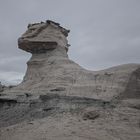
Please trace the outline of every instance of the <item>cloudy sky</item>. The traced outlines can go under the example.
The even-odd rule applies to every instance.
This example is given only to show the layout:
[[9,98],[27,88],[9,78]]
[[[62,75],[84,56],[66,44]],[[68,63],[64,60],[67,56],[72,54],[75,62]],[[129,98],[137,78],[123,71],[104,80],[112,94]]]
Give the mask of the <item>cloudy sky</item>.
[[93,70],[97,70],[107,68],[116,65],[127,63],[140,63],[140,0],[0,0],[0,81],[5,84],[14,84],[19,83],[22,79],[25,73],[26,69],[26,62],[30,59],[31,55],[23,51],[18,49],[17,44],[17,40],[20,35],[25,32],[28,23],[32,23],[36,22],[45,21],[46,19],[50,19],[55,21],[61,23],[62,26],[67,28],[71,30],[69,37],[69,42],[71,45],[69,52],[69,57],[87,69]]

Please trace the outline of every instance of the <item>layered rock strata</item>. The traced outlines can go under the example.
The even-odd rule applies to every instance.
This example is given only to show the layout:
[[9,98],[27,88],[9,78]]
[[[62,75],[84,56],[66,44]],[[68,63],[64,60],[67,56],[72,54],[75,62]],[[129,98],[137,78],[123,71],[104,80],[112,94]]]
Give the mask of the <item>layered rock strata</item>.
[[[27,63],[27,70],[22,83],[11,89],[4,91],[0,98],[0,125],[1,129],[0,134],[2,140],[15,140],[22,139],[20,140],[29,139],[33,140],[36,139],[67,140],[72,139],[89,140],[93,139],[106,140],[122,139],[123,140],[140,140],[140,118],[139,120],[140,112],[140,64],[127,64],[118,66],[104,70],[98,71],[89,71],[83,68],[68,58],[68,43],[67,38],[69,31],[53,21],[48,20],[45,22],[37,23],[28,25],[27,31],[19,38],[18,43],[19,48],[32,54],[31,58]],[[135,130],[132,133],[132,128]]]
[[[10,91],[15,93],[15,92],[19,93],[25,92],[36,95],[37,94],[46,94],[48,93],[71,96],[76,96],[92,98],[107,100],[110,100],[119,96],[122,97],[127,97],[126,93],[127,94],[131,94],[131,97],[135,97],[136,94],[138,99],[140,97],[139,80],[139,74],[140,64],[130,64],[119,66],[112,68],[100,71],[90,71],[86,70],[68,58],[68,43],[67,38],[69,31],[61,26],[57,23],[47,20],[49,21],[33,24],[29,24],[26,32],[19,38],[18,42],[19,48],[23,50],[31,53],[32,55],[31,59],[27,63],[27,70],[23,82],[19,85],[14,90]],[[131,85],[135,88],[130,89]],[[133,92],[132,94],[129,92]],[[125,93],[125,95],[121,94]]]

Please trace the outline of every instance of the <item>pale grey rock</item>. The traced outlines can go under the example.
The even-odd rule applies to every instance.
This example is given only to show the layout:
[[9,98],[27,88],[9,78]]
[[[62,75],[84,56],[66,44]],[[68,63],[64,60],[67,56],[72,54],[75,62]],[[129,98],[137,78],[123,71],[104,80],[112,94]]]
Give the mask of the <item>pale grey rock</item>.
[[68,58],[68,43],[67,38],[69,31],[53,21],[47,20],[49,21],[33,24],[29,24],[26,32],[19,38],[18,43],[20,49],[32,53],[32,57],[27,63],[27,70],[22,83],[10,89],[5,90],[0,98],[0,138],[3,140],[28,140],[26,139],[34,140],[47,139],[56,140],[73,140],[71,139],[88,140],[94,139],[101,140],[140,140],[140,64],[126,64],[99,71],[90,71],[83,68]]

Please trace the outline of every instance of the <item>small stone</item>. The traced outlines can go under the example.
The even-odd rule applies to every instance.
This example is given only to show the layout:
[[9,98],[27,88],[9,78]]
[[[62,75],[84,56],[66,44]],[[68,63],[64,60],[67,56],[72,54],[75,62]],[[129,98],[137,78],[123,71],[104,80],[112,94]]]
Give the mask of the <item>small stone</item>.
[[87,119],[92,120],[93,120],[97,119],[100,115],[99,112],[95,111],[88,111],[84,113],[82,117],[83,117],[83,120],[89,120]]

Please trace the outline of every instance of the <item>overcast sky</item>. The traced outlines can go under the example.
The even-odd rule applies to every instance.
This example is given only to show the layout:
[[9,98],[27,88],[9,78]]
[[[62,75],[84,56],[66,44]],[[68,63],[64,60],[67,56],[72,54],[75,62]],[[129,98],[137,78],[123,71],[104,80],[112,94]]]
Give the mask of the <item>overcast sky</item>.
[[31,23],[43,21],[50,19],[60,23],[62,26],[67,28],[71,30],[68,38],[71,45],[69,52],[69,57],[73,60],[81,65],[87,69],[93,70],[97,70],[107,68],[116,65],[127,63],[140,63],[140,0],[0,0],[0,82],[7,84],[15,84],[21,82],[26,70],[26,63],[32,55],[17,48],[17,40],[26,29],[28,23]]

